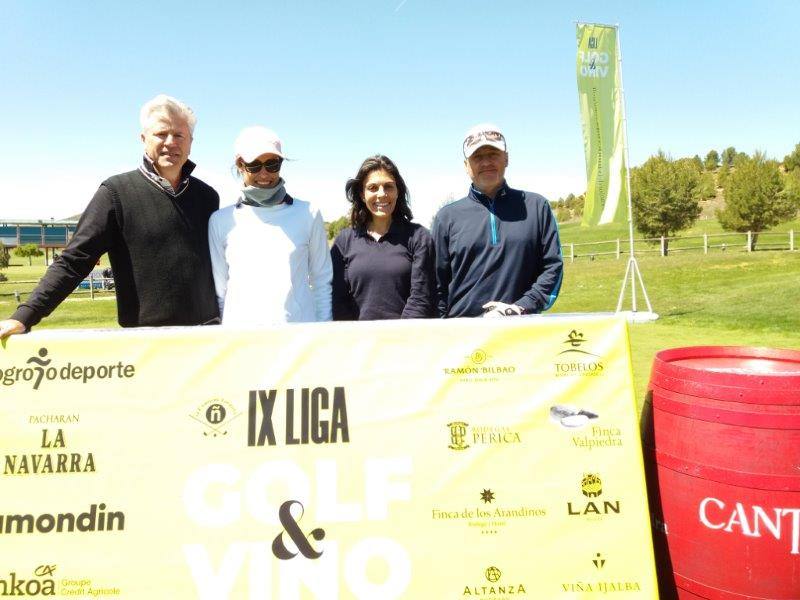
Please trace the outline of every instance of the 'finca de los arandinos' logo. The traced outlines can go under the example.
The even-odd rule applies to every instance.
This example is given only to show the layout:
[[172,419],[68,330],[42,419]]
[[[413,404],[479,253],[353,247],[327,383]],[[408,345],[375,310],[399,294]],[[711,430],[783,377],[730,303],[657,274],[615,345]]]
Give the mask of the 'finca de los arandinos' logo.
[[583,333],[573,328],[561,344],[566,347],[558,353],[554,365],[556,377],[575,376],[597,376],[602,374],[606,366],[601,356],[593,353],[583,347],[588,341]]
[[621,509],[619,500],[602,500],[597,499],[603,494],[603,483],[599,475],[595,473],[584,474],[580,482],[580,489],[583,496],[590,499],[586,502],[567,502],[567,512],[569,516],[598,516],[607,515],[612,513],[619,514]]
[[462,597],[487,597],[492,598],[506,596],[526,596],[527,594],[524,584],[518,582],[510,583],[501,581],[503,576],[502,570],[495,566],[489,566],[484,571],[484,577],[488,585],[485,583],[478,585],[466,585],[462,593]]
[[135,377],[135,367],[131,364],[123,364],[120,360],[116,364],[108,362],[99,364],[78,364],[71,361],[64,364],[53,361],[46,346],[38,350],[37,355],[29,357],[23,367],[15,366],[4,368],[0,371],[3,386],[13,386],[17,384],[30,384],[34,390],[38,390],[44,381],[56,381],[61,382],[72,381],[84,384],[97,380],[125,379]]
[[462,451],[476,445],[497,445],[518,444],[522,443],[520,433],[509,426],[479,425],[471,426],[467,423],[462,421],[454,421],[446,424],[449,431],[449,441],[448,448],[457,451]]
[[221,398],[215,398],[202,403],[190,416],[196,421],[204,426],[203,435],[209,437],[228,436],[228,429],[232,421],[239,417],[242,413],[235,408],[231,403]]

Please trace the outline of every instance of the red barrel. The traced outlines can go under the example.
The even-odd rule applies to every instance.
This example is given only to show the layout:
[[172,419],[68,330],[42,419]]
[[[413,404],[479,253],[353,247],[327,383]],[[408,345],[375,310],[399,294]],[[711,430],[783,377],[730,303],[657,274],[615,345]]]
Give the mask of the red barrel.
[[800,351],[739,347],[690,347],[660,351],[655,358],[642,420],[649,495],[662,598],[749,599],[800,599]]

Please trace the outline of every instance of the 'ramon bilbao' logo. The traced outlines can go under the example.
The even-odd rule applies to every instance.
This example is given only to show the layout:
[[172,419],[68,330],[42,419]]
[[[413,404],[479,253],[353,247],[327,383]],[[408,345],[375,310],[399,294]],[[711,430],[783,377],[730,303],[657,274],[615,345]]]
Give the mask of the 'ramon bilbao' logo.
[[605,363],[600,356],[587,350],[584,346],[588,341],[583,332],[573,329],[568,334],[562,345],[566,347],[558,353],[554,365],[556,377],[575,376],[597,376],[602,374],[605,369]]
[[462,593],[462,597],[480,597],[499,598],[509,596],[525,596],[527,593],[524,584],[519,582],[514,582],[510,583],[502,581],[503,575],[502,571],[496,566],[489,566],[484,571],[484,579],[489,583],[483,583],[476,585],[465,585],[464,589]]
[[449,441],[448,448],[457,451],[462,451],[476,445],[497,445],[518,444],[522,443],[520,432],[509,426],[481,425],[471,425],[462,421],[455,421],[446,424],[449,431]]
[[599,498],[603,493],[603,483],[599,475],[594,473],[584,474],[580,482],[580,489],[583,496],[590,499],[585,502],[567,502],[567,512],[569,516],[598,516],[607,515],[612,513],[619,514],[621,510],[619,500],[600,500]]
[[13,386],[19,384],[30,384],[34,390],[38,390],[44,381],[55,381],[60,382],[73,381],[84,384],[98,380],[104,380],[132,378],[135,374],[135,367],[131,364],[123,364],[120,360],[116,363],[102,363],[80,364],[70,361],[65,364],[52,361],[47,347],[41,347],[35,356],[28,358],[24,366],[13,366],[1,369],[2,384],[6,386]]
[[235,408],[230,402],[220,398],[214,398],[203,403],[190,415],[193,419],[204,426],[203,436],[212,437],[224,436],[228,435],[228,428],[233,420],[239,417],[242,413]]
[[453,377],[459,377],[460,381],[467,382],[496,381],[502,376],[514,374],[516,371],[516,366],[509,364],[500,364],[493,360],[493,357],[483,349],[477,348],[465,357],[465,363],[460,366],[443,367],[443,374]]

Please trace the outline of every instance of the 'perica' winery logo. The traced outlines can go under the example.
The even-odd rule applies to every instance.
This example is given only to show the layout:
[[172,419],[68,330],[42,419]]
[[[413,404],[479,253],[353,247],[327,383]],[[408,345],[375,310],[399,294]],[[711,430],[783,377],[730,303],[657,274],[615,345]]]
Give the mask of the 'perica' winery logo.
[[481,425],[475,425],[471,426],[467,423],[462,421],[455,421],[446,424],[449,431],[449,441],[448,448],[457,451],[462,451],[476,445],[499,445],[518,444],[522,442],[519,431],[507,426]]
[[273,413],[278,402],[279,390],[253,390],[249,392],[247,446],[276,446],[279,442],[278,434],[284,434],[279,440],[287,445],[335,443],[349,443],[349,431],[344,387],[336,387],[332,390],[322,387],[315,388],[287,389],[282,391],[285,410],[283,422],[278,423]]
[[31,356],[22,367],[14,366],[1,369],[0,374],[3,386],[13,386],[18,384],[31,385],[32,389],[38,390],[43,383],[49,381],[63,382],[72,381],[85,384],[99,380],[125,379],[135,377],[135,367],[131,364],[123,364],[120,360],[116,363],[107,363],[78,364],[70,361],[65,364],[56,362],[49,356],[48,348],[41,347],[35,356]]
[[580,484],[581,494],[590,500],[586,502],[567,502],[567,512],[569,516],[599,516],[611,514],[619,514],[621,509],[619,500],[598,499],[603,495],[603,483],[599,475],[594,473],[583,474]]
[[554,365],[556,377],[575,376],[599,376],[605,371],[605,363],[600,356],[589,351],[586,345],[588,341],[583,332],[573,329],[568,333],[566,338],[562,343],[562,350],[558,353]]

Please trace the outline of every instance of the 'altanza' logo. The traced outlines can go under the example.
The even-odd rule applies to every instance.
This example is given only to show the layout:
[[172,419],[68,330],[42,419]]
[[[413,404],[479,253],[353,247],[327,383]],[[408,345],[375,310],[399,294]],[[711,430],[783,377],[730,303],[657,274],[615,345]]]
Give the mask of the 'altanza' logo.
[[30,357],[25,363],[29,366],[21,367],[11,367],[3,369],[0,373],[3,385],[10,386],[20,383],[31,383],[34,390],[38,390],[43,381],[74,381],[86,384],[93,379],[115,379],[132,378],[135,374],[135,367],[131,364],[123,364],[120,360],[115,364],[92,364],[88,365],[74,364],[70,361],[65,365],[53,364],[53,359],[48,357],[49,352],[47,348],[42,347],[35,356]]
[[584,333],[573,329],[564,341],[565,349],[558,353],[554,366],[556,377],[573,376],[599,376],[605,369],[605,364],[601,357],[583,348],[586,341]]

